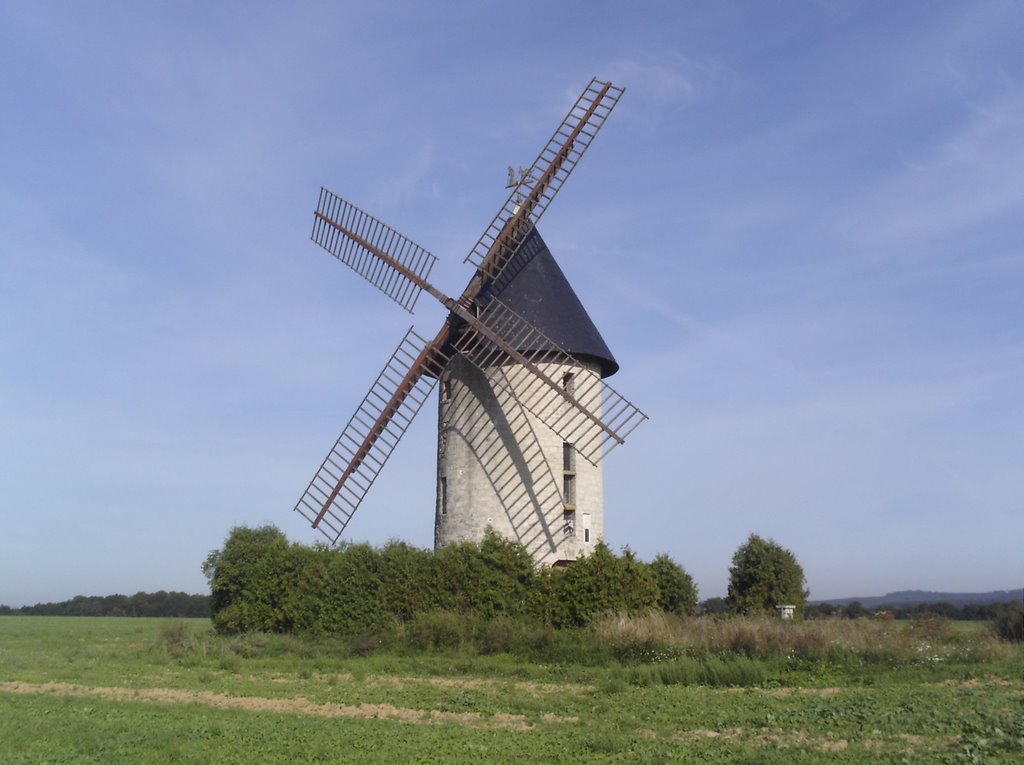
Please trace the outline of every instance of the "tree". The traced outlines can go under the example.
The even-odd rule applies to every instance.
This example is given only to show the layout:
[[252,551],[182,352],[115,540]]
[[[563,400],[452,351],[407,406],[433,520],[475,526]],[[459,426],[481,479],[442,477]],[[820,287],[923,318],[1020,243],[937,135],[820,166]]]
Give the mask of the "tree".
[[272,525],[253,529],[241,526],[232,529],[222,550],[213,550],[201,566],[211,585],[210,605],[216,629],[222,632],[237,632],[251,630],[285,631],[291,628],[285,609],[290,590],[294,590],[288,541],[284,534]]
[[800,616],[808,596],[804,572],[793,553],[771,540],[766,540],[755,534],[751,534],[747,541],[736,550],[732,560],[727,600],[730,611],[734,613],[761,613],[772,612],[777,605],[795,605]]
[[659,592],[658,603],[661,610],[678,615],[691,615],[695,612],[698,596],[697,589],[692,578],[683,567],[666,554],[660,554],[649,565],[649,569],[657,583]]

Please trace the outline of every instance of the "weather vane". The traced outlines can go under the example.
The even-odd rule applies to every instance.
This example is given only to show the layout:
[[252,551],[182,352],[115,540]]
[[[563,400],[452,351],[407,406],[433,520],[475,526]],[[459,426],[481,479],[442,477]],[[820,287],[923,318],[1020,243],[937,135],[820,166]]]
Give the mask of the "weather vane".
[[510,189],[515,188],[516,204],[520,204],[522,200],[521,186],[530,178],[530,170],[520,166],[517,171],[511,164],[507,168],[507,180],[506,189]]

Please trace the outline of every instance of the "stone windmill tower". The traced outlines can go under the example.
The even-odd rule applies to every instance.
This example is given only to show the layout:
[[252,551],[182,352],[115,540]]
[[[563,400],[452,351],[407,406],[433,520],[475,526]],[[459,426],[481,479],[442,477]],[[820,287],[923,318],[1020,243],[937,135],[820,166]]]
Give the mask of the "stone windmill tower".
[[431,341],[409,329],[294,508],[333,541],[337,540],[417,412],[440,380],[437,496],[434,546],[465,540],[479,541],[488,527],[524,544],[538,562],[553,564],[584,556],[604,533],[602,458],[647,417],[602,381],[619,367],[536,229],[536,223],[615,106],[624,89],[595,79],[588,85],[465,260],[477,268],[459,299],[450,298],[427,281],[436,257],[385,224],[323,188],[314,219],[313,240],[411,312],[420,293],[426,290],[449,310],[448,318]]
[[[435,546],[463,540],[480,540],[487,526],[525,545],[540,563],[555,564],[587,554],[604,533],[603,463],[580,458],[573,442],[565,440],[518,402],[543,395],[542,382],[532,375],[510,376],[509,363],[501,363],[482,369],[455,357],[442,375],[439,401],[438,480]],[[539,365],[573,398],[587,388],[579,383],[612,375],[619,366],[536,229],[522,243],[521,266],[511,278],[501,280],[477,300],[483,304],[495,296],[570,354],[574,365]],[[569,404],[557,400],[548,416],[569,415]],[[601,402],[591,392],[584,406],[600,412]]]

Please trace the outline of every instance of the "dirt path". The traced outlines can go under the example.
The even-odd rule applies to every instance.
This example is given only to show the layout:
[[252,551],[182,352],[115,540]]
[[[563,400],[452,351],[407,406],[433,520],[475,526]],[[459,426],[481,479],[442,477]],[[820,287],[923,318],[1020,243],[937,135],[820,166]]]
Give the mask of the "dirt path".
[[[507,687],[529,694],[533,698],[542,698],[549,695],[582,695],[595,692],[597,688],[592,685],[569,683],[547,683],[471,677],[449,677],[375,674],[356,677],[348,673],[338,674],[317,674],[313,676],[318,679],[330,681],[350,683],[356,682],[365,687],[393,687],[401,689],[417,685],[428,685],[433,687],[465,690],[488,689],[500,690]],[[271,682],[287,684],[302,681],[293,675],[279,675],[271,678]]]
[[[498,713],[488,716],[473,712],[451,712],[397,707],[389,704],[361,704],[357,705],[317,703],[303,697],[289,698],[271,698],[247,696],[235,696],[219,693],[162,688],[142,688],[102,687],[60,683],[32,683],[16,682],[0,682],[0,692],[100,698],[116,701],[179,704],[199,704],[218,708],[285,713],[332,718],[342,717],[393,720],[414,724],[451,723],[474,728],[530,730],[536,726],[521,715]],[[573,722],[569,719],[545,715],[544,722]]]

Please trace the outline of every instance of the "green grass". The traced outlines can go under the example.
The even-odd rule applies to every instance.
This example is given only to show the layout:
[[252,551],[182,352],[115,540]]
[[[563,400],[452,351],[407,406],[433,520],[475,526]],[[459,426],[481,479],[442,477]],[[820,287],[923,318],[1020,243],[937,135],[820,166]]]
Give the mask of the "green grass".
[[[468,651],[423,653],[396,649],[359,656],[349,640],[258,635],[214,636],[205,620],[0,616],[0,763],[166,763],[585,762],[1015,762],[1024,758],[1024,664],[1018,646],[986,654],[945,652],[941,660],[867,661],[853,650],[800,657],[786,653],[679,651],[599,664],[526,661],[507,654],[482,655]],[[973,637],[954,629],[940,640],[943,651]],[[767,641],[779,641],[775,624],[751,625]],[[935,642],[935,635],[911,635],[917,640]]]

